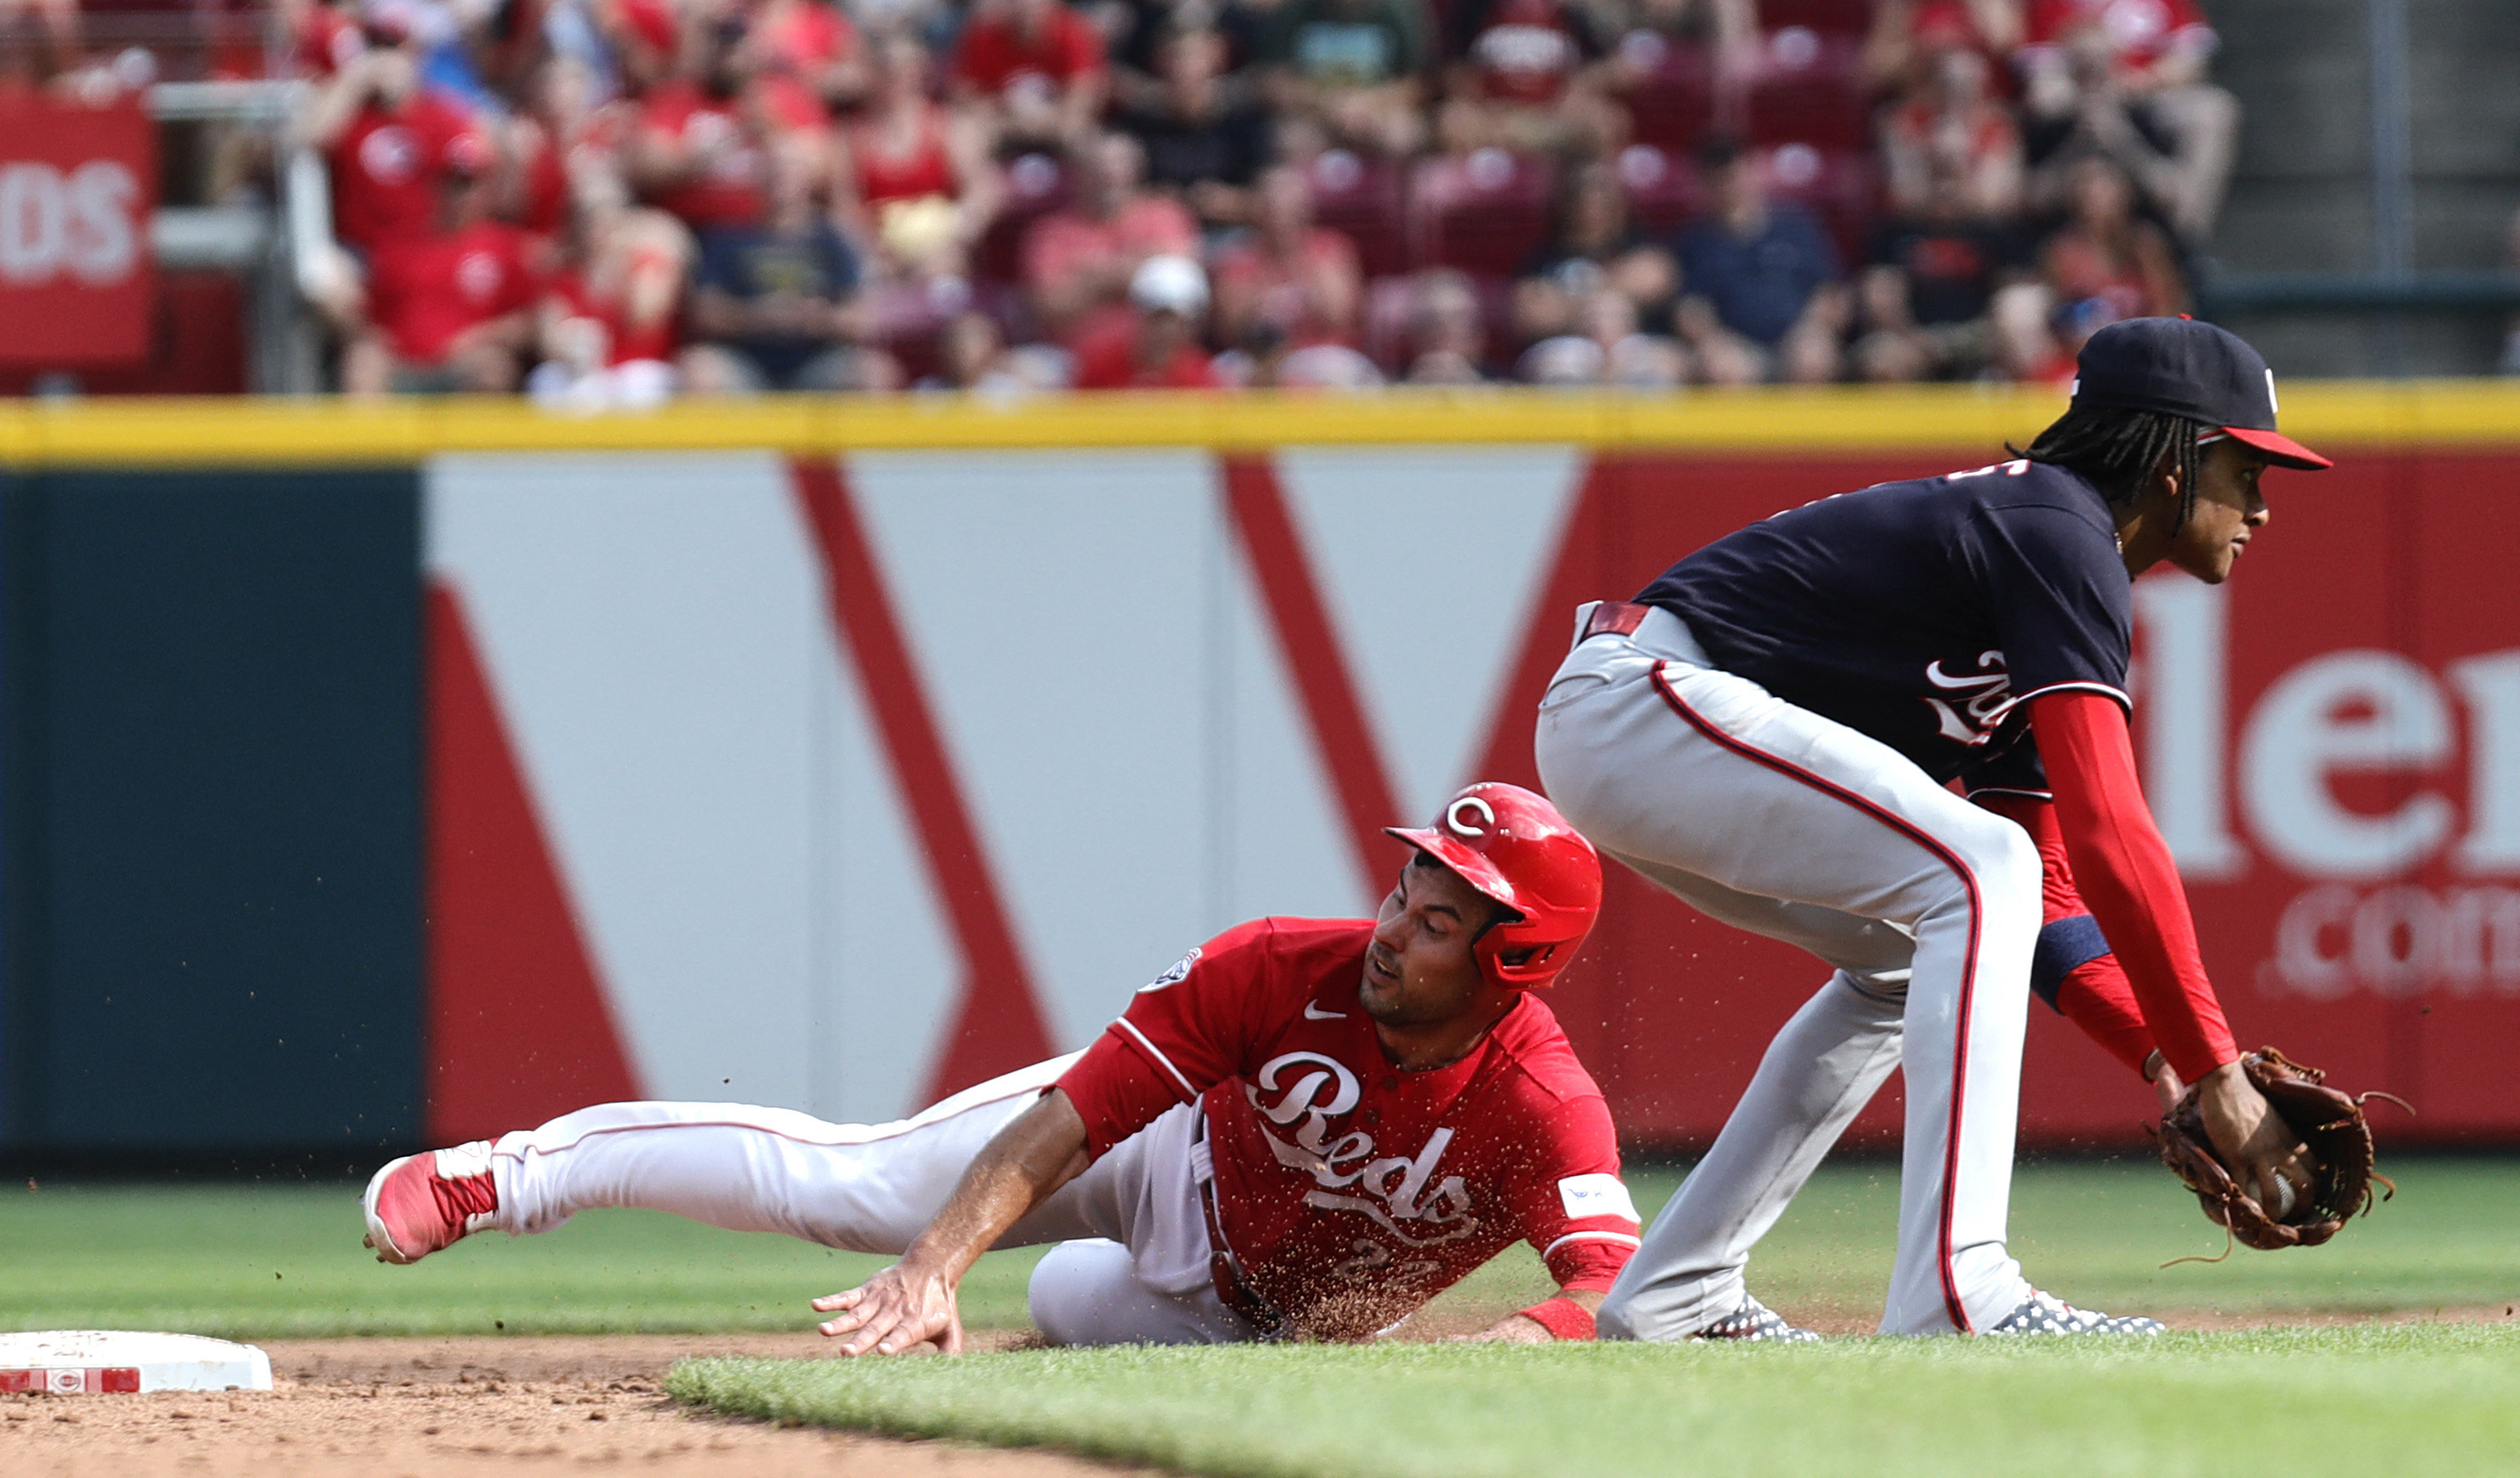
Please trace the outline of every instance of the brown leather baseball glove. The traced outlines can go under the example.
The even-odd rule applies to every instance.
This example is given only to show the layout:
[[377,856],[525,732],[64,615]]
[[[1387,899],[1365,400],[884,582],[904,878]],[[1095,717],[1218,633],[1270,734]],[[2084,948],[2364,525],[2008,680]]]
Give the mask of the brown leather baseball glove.
[[2272,1046],[2243,1056],[2243,1071],[2273,1110],[2304,1142],[2315,1165],[2314,1183],[2281,1217],[2272,1214],[2239,1184],[2217,1152],[2201,1117],[2198,1087],[2190,1084],[2160,1125],[2150,1131],[2165,1164],[2197,1195],[2209,1221],[2226,1227],[2236,1241],[2261,1250],[2319,1245],[2341,1231],[2348,1218],[2371,1209],[2374,1183],[2384,1188],[2380,1198],[2394,1196],[2395,1184],[2374,1171],[2374,1142],[2362,1106],[2374,1096],[2408,1108],[2402,1099],[2376,1091],[2356,1097],[2325,1085],[2323,1071],[2294,1062]]

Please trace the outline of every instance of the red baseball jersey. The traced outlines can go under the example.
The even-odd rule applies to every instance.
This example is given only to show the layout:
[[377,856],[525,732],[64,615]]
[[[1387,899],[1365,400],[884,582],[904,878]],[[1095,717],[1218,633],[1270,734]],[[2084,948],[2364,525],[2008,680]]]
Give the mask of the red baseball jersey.
[[949,73],[983,95],[994,96],[1021,87],[1037,87],[1056,93],[1080,77],[1098,73],[1106,66],[1102,34],[1091,22],[1062,5],[1052,12],[1043,33],[1027,37],[1005,18],[982,16],[965,26],[950,61]]
[[2027,44],[2034,47],[2057,45],[2084,27],[2098,27],[2110,40],[2122,67],[2139,68],[2151,66],[2175,44],[2212,50],[2216,35],[2194,0],[2034,0],[2028,15]]
[[435,219],[437,180],[451,166],[484,169],[492,159],[489,141],[461,108],[438,94],[422,92],[396,112],[382,110],[371,100],[334,145],[330,158],[336,237],[367,252],[427,235]]
[[392,244],[377,251],[371,265],[369,313],[400,358],[427,366],[442,362],[466,330],[532,305],[535,289],[522,233],[501,222],[483,220],[454,232]]
[[766,154],[743,120],[740,102],[712,98],[688,81],[676,80],[653,87],[643,101],[642,127],[675,139],[701,157],[701,172],[652,193],[651,202],[698,230],[717,226],[747,226],[759,221],[765,207]]
[[1639,1221],[1621,1180],[1611,1116],[1547,1006],[1526,993],[1469,1054],[1439,1070],[1404,1073],[1390,1063],[1357,996],[1372,921],[1262,918],[1218,935],[1148,985],[1059,1082],[1083,1115],[1097,1158],[1181,1101],[1203,1104],[1221,1233],[1255,1290],[1307,1335],[1361,1339],[1399,1321],[1518,1238],[1534,1245],[1562,1288],[1606,1290],[1638,1245]]

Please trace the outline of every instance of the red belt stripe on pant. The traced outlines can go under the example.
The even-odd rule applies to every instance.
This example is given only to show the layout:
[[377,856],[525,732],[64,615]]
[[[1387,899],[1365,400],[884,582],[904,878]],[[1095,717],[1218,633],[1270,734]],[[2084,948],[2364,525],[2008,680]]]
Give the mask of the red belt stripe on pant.
[[1644,604],[1605,601],[1597,604],[1577,644],[1607,634],[1632,635],[1655,607]]
[[1199,1188],[1201,1207],[1211,1253],[1211,1278],[1222,1303],[1251,1322],[1267,1338],[1278,1338],[1288,1325],[1284,1315],[1251,1281],[1224,1235],[1207,1135],[1207,1126],[1202,1113],[1198,1135],[1192,1147],[1193,1173]]

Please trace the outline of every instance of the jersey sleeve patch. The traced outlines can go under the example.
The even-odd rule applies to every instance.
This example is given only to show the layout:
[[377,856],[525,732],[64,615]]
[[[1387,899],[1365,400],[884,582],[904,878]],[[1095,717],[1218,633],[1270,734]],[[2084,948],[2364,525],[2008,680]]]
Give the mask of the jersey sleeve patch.
[[1186,979],[1204,951],[1201,947],[1193,947],[1187,954],[1145,986],[1140,987],[1137,993],[1142,995],[1162,990]]
[[1566,1177],[1558,1181],[1557,1187],[1565,1215],[1570,1220],[1613,1216],[1632,1222],[1640,1221],[1630,1193],[1618,1176],[1604,1172]]

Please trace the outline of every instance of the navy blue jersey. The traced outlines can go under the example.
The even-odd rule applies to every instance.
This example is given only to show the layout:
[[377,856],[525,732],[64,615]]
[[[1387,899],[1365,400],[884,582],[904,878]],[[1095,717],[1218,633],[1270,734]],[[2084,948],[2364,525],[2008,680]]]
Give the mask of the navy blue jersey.
[[2020,734],[2006,719],[2031,694],[2069,689],[2103,692],[2124,704],[2132,633],[2131,586],[2105,501],[2088,481],[2059,468],[2017,461],[1948,476],[1883,484],[1787,511],[1718,540],[1674,564],[1637,598],[1682,616],[1717,666],[1758,682],[1772,694],[1886,742],[1941,782],[1983,769]]

